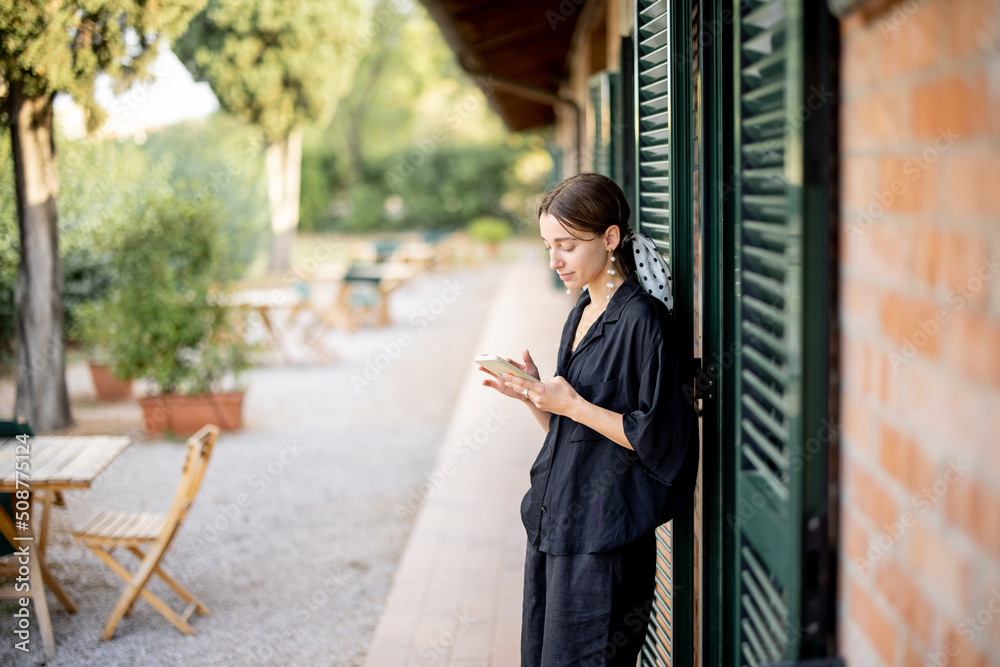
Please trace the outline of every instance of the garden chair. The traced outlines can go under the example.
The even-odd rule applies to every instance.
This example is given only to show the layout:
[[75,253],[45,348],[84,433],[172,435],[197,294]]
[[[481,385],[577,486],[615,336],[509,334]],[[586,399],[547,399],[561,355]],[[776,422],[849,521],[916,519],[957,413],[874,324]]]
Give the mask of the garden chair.
[[[128,583],[104,627],[101,640],[110,640],[122,618],[129,612],[140,595],[184,634],[197,634],[187,621],[195,611],[202,615],[209,615],[209,609],[160,568],[160,562],[185,518],[202,481],[213,447],[219,435],[219,427],[209,424],[188,439],[185,463],[180,483],[169,511],[165,514],[116,512],[110,511],[102,512],[81,530],[74,533],[74,538],[88,547],[111,569]],[[177,614],[162,600],[147,589],[147,584],[154,573],[188,604],[183,613]],[[142,561],[135,573],[131,573],[112,556],[112,552],[119,547],[129,550]]]

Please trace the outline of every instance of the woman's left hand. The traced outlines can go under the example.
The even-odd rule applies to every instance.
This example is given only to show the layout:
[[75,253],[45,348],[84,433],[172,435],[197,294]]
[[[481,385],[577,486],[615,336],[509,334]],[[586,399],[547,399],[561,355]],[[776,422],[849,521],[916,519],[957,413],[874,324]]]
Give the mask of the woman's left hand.
[[523,394],[527,390],[527,398],[533,402],[539,409],[552,413],[565,416],[571,416],[570,414],[581,398],[573,387],[562,376],[556,376],[543,382],[531,382],[509,374],[504,374],[505,385]]

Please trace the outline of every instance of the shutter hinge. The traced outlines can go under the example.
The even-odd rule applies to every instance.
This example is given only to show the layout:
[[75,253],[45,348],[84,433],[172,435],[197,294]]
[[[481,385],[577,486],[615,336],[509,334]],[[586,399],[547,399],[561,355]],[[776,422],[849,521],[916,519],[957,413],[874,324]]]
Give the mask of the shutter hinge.
[[695,399],[714,399],[716,387],[715,379],[708,374],[703,367],[701,358],[693,358],[693,384],[694,390],[693,395]]
[[802,628],[806,636],[822,644],[825,637],[831,633],[833,620],[830,616],[830,606],[833,583],[831,577],[831,548],[828,527],[828,517],[826,513],[804,516],[803,534],[802,591]]

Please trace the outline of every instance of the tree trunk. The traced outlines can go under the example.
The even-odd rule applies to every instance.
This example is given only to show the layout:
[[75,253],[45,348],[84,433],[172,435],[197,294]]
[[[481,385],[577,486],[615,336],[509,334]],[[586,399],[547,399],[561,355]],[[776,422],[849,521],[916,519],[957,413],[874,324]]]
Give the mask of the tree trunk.
[[302,131],[295,130],[287,138],[268,144],[265,155],[272,228],[272,243],[270,269],[274,271],[284,271],[290,268],[292,247],[295,239],[299,216],[300,183],[302,143]]
[[63,334],[62,277],[59,258],[57,212],[58,179],[54,148],[52,95],[31,98],[24,95],[19,84],[12,82],[8,98],[20,244],[20,259],[15,297],[17,318],[17,372],[15,414],[28,419],[34,431],[43,433],[67,427],[73,423],[65,378],[65,354]]

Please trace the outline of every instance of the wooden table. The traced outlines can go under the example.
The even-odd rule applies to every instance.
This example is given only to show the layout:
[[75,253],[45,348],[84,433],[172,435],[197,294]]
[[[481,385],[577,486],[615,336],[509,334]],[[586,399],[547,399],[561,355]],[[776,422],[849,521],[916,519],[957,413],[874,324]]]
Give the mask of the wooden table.
[[[30,598],[33,602],[46,653],[51,660],[55,654],[55,644],[45,594],[46,586],[50,589],[68,612],[75,613],[77,606],[51,573],[44,559],[50,512],[55,491],[89,488],[97,477],[130,443],[130,438],[114,436],[20,436],[0,439],[0,492],[11,493],[16,516],[12,517],[0,506],[0,531],[17,550],[11,558],[28,567],[28,591],[11,588],[0,591],[0,598]],[[33,503],[38,492],[43,492],[40,515],[35,513]]]
[[[310,313],[319,318],[319,312],[309,295],[308,288],[291,288],[270,289],[262,288],[244,290],[231,295],[227,303],[231,307],[255,313],[260,317],[270,346],[282,361],[289,362],[293,357],[289,355],[282,326],[292,327],[301,313]],[[320,342],[311,340],[305,335],[306,343],[321,362],[328,363],[337,357],[323,346]],[[288,315],[283,326],[276,316],[280,310],[288,310]]]
[[[366,324],[372,324],[376,326],[388,326],[391,322],[389,311],[389,296],[396,289],[419,273],[419,267],[402,263],[395,262],[378,264],[354,264],[349,267],[343,279],[341,288],[335,304],[340,313],[345,313],[354,328]],[[353,301],[359,290],[367,287],[376,299],[372,304],[357,305]]]

